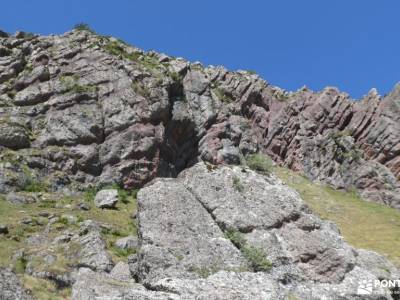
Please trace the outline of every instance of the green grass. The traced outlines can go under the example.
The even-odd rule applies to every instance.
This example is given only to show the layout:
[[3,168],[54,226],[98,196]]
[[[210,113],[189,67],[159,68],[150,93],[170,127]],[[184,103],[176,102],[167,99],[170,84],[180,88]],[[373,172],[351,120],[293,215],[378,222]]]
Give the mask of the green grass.
[[132,84],[132,88],[136,94],[140,95],[146,98],[149,98],[151,94],[151,92],[147,87],[142,84],[138,82],[133,82]]
[[33,277],[25,274],[22,278],[22,281],[25,287],[31,291],[33,295],[34,299],[49,300],[63,300],[70,299],[71,295],[71,289],[68,288],[59,290],[52,282],[45,280]]
[[109,245],[108,248],[111,252],[114,261],[126,260],[126,259],[128,256],[136,253],[136,249],[122,249],[112,244],[113,245]]
[[79,79],[79,77],[75,75],[68,75],[66,76],[60,76],[60,83],[64,86],[65,90],[64,93],[93,93],[97,91],[97,86],[93,85],[82,85],[78,83]]
[[86,202],[93,202],[97,192],[97,189],[94,187],[91,187],[87,188],[84,192],[84,198]]
[[[60,199],[51,199],[51,194],[45,194],[44,198],[49,198],[36,203],[31,204],[15,205],[11,204],[5,200],[4,196],[0,195],[0,217],[1,223],[6,224],[10,231],[8,235],[0,235],[0,266],[9,266],[11,263],[11,257],[15,251],[26,246],[23,240],[30,234],[43,230],[46,222],[39,222],[35,225],[24,225],[19,222],[24,218],[41,219],[36,216],[41,212],[45,211],[58,216],[65,214],[76,216],[79,221],[90,219],[103,223],[109,224],[113,229],[107,235],[107,239],[115,240],[119,237],[137,234],[137,225],[131,218],[132,213],[136,211],[136,199],[137,189],[122,196],[126,199],[118,202],[115,210],[102,210],[95,207],[94,202],[87,202],[91,209],[88,211],[74,210],[71,208],[64,208],[65,204],[73,207],[78,203],[84,201],[84,196],[71,198],[67,197]],[[61,230],[71,227],[77,227],[69,223],[66,218],[60,218],[59,222],[55,226]],[[56,208],[56,204],[62,204],[62,208]]]
[[265,174],[269,174],[272,170],[273,165],[271,160],[267,155],[260,153],[256,153],[258,154],[252,154],[247,156],[246,159],[246,163],[249,168],[255,171]]
[[[79,222],[89,219],[105,224],[109,224],[111,229],[101,232],[107,244],[107,249],[115,262],[126,261],[128,256],[136,252],[136,250],[124,250],[113,246],[116,240],[125,236],[137,234],[137,224],[130,216],[136,211],[136,200],[137,190],[128,191],[118,188],[119,199],[115,210],[103,210],[96,208],[93,199],[97,190],[93,188],[88,190],[80,196],[58,198],[53,194],[43,192],[42,201],[30,204],[14,205],[6,201],[4,195],[0,194],[0,221],[9,227],[9,234],[0,236],[0,267],[11,267],[21,277],[25,287],[31,290],[35,299],[70,299],[71,289],[58,289],[52,282],[28,276],[25,272],[27,262],[23,255],[20,259],[12,260],[14,253],[20,249],[25,249],[25,253],[34,257],[30,264],[38,271],[49,271],[59,274],[63,274],[70,271],[72,266],[76,265],[76,253],[81,245],[73,242],[57,247],[51,246],[47,250],[56,256],[56,261],[50,266],[42,261],[35,253],[44,250],[42,245],[35,247],[26,243],[26,238],[31,235],[43,231],[48,220],[37,215],[44,211],[59,217],[58,222],[54,223],[48,237],[53,238],[60,235],[62,231],[67,229],[77,231],[79,224],[72,224],[64,215],[75,216]],[[91,210],[83,211],[74,209],[77,204],[90,198],[87,203]],[[24,225],[19,222],[25,218],[32,218],[35,222],[31,225]]]
[[49,187],[48,186],[45,182],[41,182],[31,179],[30,179],[28,184],[23,188],[24,191],[29,192],[47,192]]
[[359,197],[356,192],[348,192],[335,190],[326,186],[311,182],[304,177],[290,170],[283,168],[275,168],[274,173],[290,186],[298,191],[305,202],[310,206],[313,211],[323,219],[330,220],[337,224],[345,240],[355,247],[367,249],[375,251],[385,256],[400,267],[400,212],[397,210],[384,205],[366,201]]
[[213,90],[218,99],[222,102],[227,103],[231,103],[235,101],[235,99],[228,93],[221,88],[219,87],[217,87],[213,89]]

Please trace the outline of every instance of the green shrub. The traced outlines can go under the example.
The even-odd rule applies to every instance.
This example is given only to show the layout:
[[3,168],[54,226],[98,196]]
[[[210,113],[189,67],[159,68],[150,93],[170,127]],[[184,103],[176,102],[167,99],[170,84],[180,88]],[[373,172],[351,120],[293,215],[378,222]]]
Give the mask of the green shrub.
[[226,103],[230,103],[234,102],[234,98],[228,93],[226,91],[219,87],[213,89],[214,92],[220,101]]
[[136,249],[122,249],[118,247],[113,246],[111,249],[116,256],[121,257],[128,257],[128,256],[136,253]]
[[145,86],[138,82],[133,82],[132,84],[132,88],[136,94],[138,94],[146,98],[149,98],[151,94],[150,90]]
[[76,30],[81,31],[87,31],[91,33],[95,33],[95,31],[91,28],[90,27],[88,24],[84,23],[79,23],[74,26],[75,31]]
[[174,82],[181,82],[183,79],[182,75],[176,72],[170,72],[169,74],[171,78]]
[[80,85],[78,82],[79,79],[77,75],[71,75],[66,76],[61,76],[60,79],[60,83],[64,86],[65,90],[64,93],[88,93],[95,92],[99,89],[96,86],[92,85]]
[[244,187],[240,180],[240,178],[235,176],[234,178],[233,176],[233,185],[234,189],[238,191],[238,192],[242,192],[244,191]]
[[249,263],[252,269],[257,272],[265,272],[269,270],[272,266],[271,262],[266,258],[266,255],[263,249],[256,247],[247,245],[246,241],[242,234],[238,230],[232,229],[228,229],[225,233],[225,237],[231,241],[242,253]]
[[106,44],[103,47],[109,54],[127,59],[138,63],[139,57],[143,55],[139,52],[128,53],[124,48],[125,43],[123,43],[116,41],[112,41],[108,40]]
[[240,249],[241,248],[245,246],[246,242],[242,234],[238,231],[234,229],[228,229],[225,233],[225,237],[231,241],[236,247]]
[[69,221],[67,217],[63,216],[59,218],[57,222],[58,223],[65,225],[69,225]]
[[28,261],[27,260],[23,255],[22,257],[20,257],[16,260],[13,268],[15,273],[20,274],[26,273],[25,272],[27,265]]
[[49,187],[48,186],[46,183],[37,181],[33,179],[30,179],[28,183],[24,188],[24,191],[29,192],[47,192]]
[[268,156],[261,153],[256,153],[258,154],[253,154],[246,157],[246,163],[249,168],[255,171],[260,172],[265,174],[269,174],[272,170],[273,165],[271,160]]
[[254,271],[259,272],[265,272],[269,270],[272,266],[271,262],[266,258],[266,255],[263,249],[257,247],[251,246],[247,246],[247,245],[240,249],[241,250],[244,256],[250,263]]

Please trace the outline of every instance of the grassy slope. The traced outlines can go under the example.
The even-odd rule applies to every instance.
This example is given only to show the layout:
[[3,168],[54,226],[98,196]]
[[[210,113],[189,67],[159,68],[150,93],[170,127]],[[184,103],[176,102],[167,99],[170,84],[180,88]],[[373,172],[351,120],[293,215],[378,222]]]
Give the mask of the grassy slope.
[[[64,198],[60,200],[22,205],[13,205],[9,203],[4,199],[4,195],[0,195],[0,222],[9,226],[10,234],[6,236],[0,234],[0,267],[7,267],[12,265],[12,256],[15,251],[19,249],[24,248],[32,250],[25,242],[25,238],[32,234],[38,233],[42,232],[48,221],[46,218],[37,217],[39,213],[45,211],[57,216],[68,215],[73,215],[77,217],[81,220],[91,219],[110,225],[113,229],[108,233],[104,233],[109,252],[115,262],[122,260],[126,260],[126,256],[131,253],[122,253],[113,246],[113,242],[121,236],[126,236],[131,234],[136,235],[137,231],[135,222],[130,217],[136,210],[136,200],[135,196],[128,196],[125,203],[119,201],[116,210],[102,210],[95,207],[93,201],[86,202],[91,208],[89,211],[84,211],[73,209],[77,202],[85,202],[84,198]],[[70,289],[57,290],[53,283],[48,281],[32,277],[18,270],[17,266],[13,265],[26,287],[31,290],[36,299],[69,299]],[[19,222],[24,218],[33,218],[39,221],[42,225],[24,225]],[[58,223],[59,233],[71,226],[77,228],[76,226]],[[61,208],[56,208],[56,204],[63,204]],[[51,194],[47,195],[51,198]]]
[[399,211],[377,203],[368,202],[360,198],[356,193],[339,191],[322,185],[310,182],[309,180],[294,172],[284,168],[275,168],[274,173],[290,186],[298,191],[306,203],[311,207],[313,211],[323,219],[334,221],[337,225],[346,241],[358,248],[362,248],[375,251],[387,257],[398,266],[400,266],[400,213]]

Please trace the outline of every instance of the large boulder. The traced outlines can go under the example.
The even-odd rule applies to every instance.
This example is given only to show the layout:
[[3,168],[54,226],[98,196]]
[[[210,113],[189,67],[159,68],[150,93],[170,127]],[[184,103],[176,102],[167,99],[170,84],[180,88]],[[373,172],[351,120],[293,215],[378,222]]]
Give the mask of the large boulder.
[[11,271],[7,269],[0,268],[0,299],[5,300],[13,300],[17,299],[22,300],[31,300],[32,298],[23,287],[18,277]]
[[115,208],[118,201],[118,190],[114,189],[105,189],[107,190],[102,190],[98,192],[97,193],[94,200],[96,206],[100,208],[106,208],[110,209]]
[[25,127],[19,124],[15,123],[7,122],[3,122],[0,119],[0,146],[2,146],[13,149],[17,149],[26,148],[30,146],[29,132]]
[[[382,256],[369,251],[354,249],[345,242],[334,224],[322,220],[313,214],[297,193],[272,175],[261,175],[247,168],[231,166],[216,167],[200,163],[182,172],[176,179],[157,179],[138,192],[138,224],[139,238],[138,253],[127,258],[131,277],[127,273],[127,266],[121,262],[109,275],[98,274],[82,269],[72,290],[77,299],[93,299],[97,296],[118,297],[124,296],[129,299],[324,299],[361,299],[357,294],[360,290],[360,283],[371,283],[381,280],[397,279],[400,271]],[[370,299],[392,299],[392,290],[374,285]],[[119,281],[119,285],[112,286],[105,283],[110,281],[110,276]],[[90,291],[83,288],[89,282],[97,282]],[[135,278],[139,284],[133,284],[130,278]]]

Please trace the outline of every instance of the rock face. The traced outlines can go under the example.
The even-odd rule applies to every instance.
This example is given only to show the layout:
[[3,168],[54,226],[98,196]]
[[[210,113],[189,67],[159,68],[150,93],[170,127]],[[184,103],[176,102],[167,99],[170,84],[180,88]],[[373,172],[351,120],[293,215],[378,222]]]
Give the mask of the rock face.
[[[107,274],[96,273],[87,269],[80,270],[73,288],[73,299],[95,299],[100,296],[119,299],[292,299],[362,299],[357,294],[359,283],[364,280],[368,281],[399,278],[399,270],[381,256],[365,250],[356,250],[343,241],[335,225],[313,215],[297,193],[273,176],[261,175],[247,168],[232,166],[217,167],[212,169],[204,163],[200,163],[180,173],[177,179],[157,179],[139,191],[138,200],[139,249],[137,254],[129,258],[130,273],[139,283],[123,277],[119,284],[111,285],[113,273]],[[369,299],[392,299],[390,289],[375,288]],[[123,273],[123,264],[117,268]],[[236,189],[239,181],[242,189]]]
[[221,67],[206,67],[152,52],[147,53],[111,38],[102,37],[85,30],[76,30],[60,36],[53,36],[1,35],[0,44],[3,50],[0,59],[0,148],[11,164],[1,166],[0,191],[7,192],[25,188],[31,178],[47,181],[51,190],[61,189],[75,182],[102,186],[117,184],[127,187],[140,187],[157,176],[173,177],[200,159],[215,163],[239,164],[243,156],[260,151],[266,152],[278,163],[303,172],[312,179],[322,181],[342,189],[358,188],[366,198],[396,207],[400,206],[400,154],[399,87],[382,99],[374,90],[360,102],[351,101],[348,96],[333,88],[328,88],[316,93],[304,88],[292,94],[270,85],[256,75],[241,71],[230,72]]
[[22,190],[33,181],[46,181],[48,189],[56,191],[72,185],[92,185],[103,186],[118,184],[127,188],[137,188],[156,177],[172,177],[201,159],[213,163],[239,164],[244,156],[261,151],[267,153],[278,163],[302,172],[311,179],[324,182],[341,189],[358,189],[364,197],[398,208],[400,201],[399,177],[400,173],[400,130],[399,111],[400,87],[382,99],[373,89],[363,100],[356,102],[334,88],[327,88],[319,92],[313,92],[305,88],[292,94],[270,85],[256,75],[243,71],[231,72],[221,67],[208,67],[153,52],[144,52],[112,38],[103,37],[86,30],[75,30],[60,36],[36,36],[25,34],[12,36],[0,34],[0,154],[2,158],[0,166],[0,193]]
[[12,272],[10,270],[1,268],[0,271],[0,299],[5,300],[13,300],[17,299],[22,300],[30,300],[32,299],[22,286],[20,281],[16,275]]
[[[25,214],[32,207],[34,212],[8,224],[0,230],[2,241],[22,242],[25,248],[15,251],[12,263],[23,275],[50,282],[60,291],[72,287],[72,299],[396,299],[396,290],[376,287],[368,298],[357,294],[361,283],[400,278],[400,271],[384,258],[373,252],[354,249],[343,240],[336,226],[313,215],[298,194],[273,176],[250,170],[249,158],[267,154],[278,164],[303,173],[310,179],[326,183],[338,189],[357,189],[364,197],[400,209],[400,85],[382,99],[374,89],[360,101],[354,101],[333,87],[316,92],[304,88],[294,92],[287,92],[269,84],[256,75],[245,71],[232,72],[220,67],[208,67],[151,51],[145,52],[113,38],[98,35],[84,27],[59,36],[40,36],[19,32],[13,36],[0,31],[0,198],[4,207],[19,206],[12,213]],[[0,269],[0,299],[28,299],[15,274],[5,269]],[[137,196],[137,212],[132,211],[136,203],[127,201],[127,191],[105,188],[114,185],[130,190],[141,188]],[[100,190],[94,198],[95,207],[88,202],[89,188]],[[132,220],[121,222],[117,219],[121,214],[132,215]],[[101,210],[97,208],[116,208],[120,191],[122,197],[117,210]],[[50,209],[52,214],[37,209]]]

